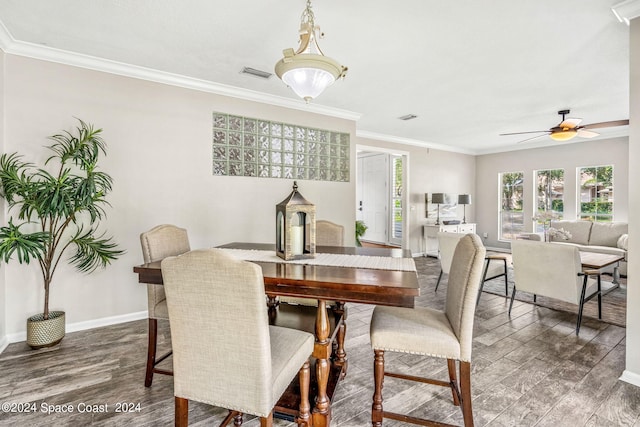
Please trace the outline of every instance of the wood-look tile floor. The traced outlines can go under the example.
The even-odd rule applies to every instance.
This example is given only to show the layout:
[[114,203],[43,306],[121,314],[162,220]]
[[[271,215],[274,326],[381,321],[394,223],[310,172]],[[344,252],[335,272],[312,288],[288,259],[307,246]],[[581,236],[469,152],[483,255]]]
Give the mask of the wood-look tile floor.
[[[640,389],[619,380],[625,365],[625,329],[590,319],[584,321],[579,338],[574,333],[576,315],[516,302],[510,319],[507,314],[508,302],[504,297],[484,293],[477,309],[474,336],[472,385],[474,417],[477,426],[640,426]],[[33,403],[31,413],[0,413],[0,426],[168,426],[173,424],[172,377],[156,375],[151,388],[143,386],[148,322],[144,320],[68,334],[58,347],[46,350],[32,351],[23,343],[11,344],[0,356],[0,402]],[[369,342],[369,323],[373,306],[350,304],[346,342],[349,364],[347,377],[339,385],[334,397],[332,426],[370,426],[373,357]],[[439,387],[418,385],[387,377],[384,388],[385,409],[428,417],[462,426],[461,411],[452,405],[450,391]],[[438,376],[446,380],[446,364],[439,360],[387,352],[387,366],[410,373]],[[438,270],[417,259],[422,294],[415,303],[419,306],[442,308],[446,293],[446,280],[434,294]],[[226,415],[225,410],[191,402],[190,426],[214,425]],[[160,322],[160,346],[165,349],[169,344],[168,324]],[[244,425],[252,427],[259,425],[258,419],[246,415]],[[383,426],[394,427],[405,424],[386,419]],[[276,426],[294,426],[289,422],[276,420]]]

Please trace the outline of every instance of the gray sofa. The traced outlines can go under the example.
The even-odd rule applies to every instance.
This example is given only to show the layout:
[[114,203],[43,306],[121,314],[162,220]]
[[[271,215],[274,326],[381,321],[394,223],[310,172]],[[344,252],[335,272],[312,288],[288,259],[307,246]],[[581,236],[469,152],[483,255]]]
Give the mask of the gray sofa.
[[[624,257],[624,261],[620,262],[619,273],[626,276],[627,272],[627,250],[628,224],[621,222],[606,223],[577,220],[557,220],[551,222],[550,227],[557,229],[563,229],[567,231],[571,234],[571,238],[567,240],[559,239],[552,239],[550,240],[558,243],[578,246],[581,251],[620,255]],[[541,240],[542,236],[538,234],[532,233],[527,236],[532,240]]]

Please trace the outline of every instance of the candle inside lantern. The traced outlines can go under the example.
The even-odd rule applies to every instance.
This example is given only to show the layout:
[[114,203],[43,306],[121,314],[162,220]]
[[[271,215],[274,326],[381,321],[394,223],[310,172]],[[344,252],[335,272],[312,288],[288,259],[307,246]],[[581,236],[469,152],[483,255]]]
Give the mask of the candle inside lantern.
[[303,255],[304,237],[304,226],[291,226],[291,251],[292,255]]
[[278,212],[277,217],[277,237],[279,246],[277,248],[278,251],[284,251],[285,246],[284,231],[285,226],[284,225],[284,217],[282,213],[283,212]]

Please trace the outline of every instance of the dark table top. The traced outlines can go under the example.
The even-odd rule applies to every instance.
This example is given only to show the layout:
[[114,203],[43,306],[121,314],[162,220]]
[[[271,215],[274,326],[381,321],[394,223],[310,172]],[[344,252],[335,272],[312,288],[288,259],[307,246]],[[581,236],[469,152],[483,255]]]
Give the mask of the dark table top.
[[[265,285],[265,290],[268,295],[277,295],[312,298],[373,304],[414,307],[414,297],[419,295],[419,286],[416,272],[346,267],[294,264],[283,262],[256,262],[262,269]],[[328,253],[375,256],[410,257],[410,251],[406,250],[389,248],[337,247],[320,246],[316,249],[318,253]],[[134,272],[138,273],[140,283],[162,284],[162,274],[159,261],[134,267]],[[219,246],[219,248],[275,250],[275,245],[237,242]]]

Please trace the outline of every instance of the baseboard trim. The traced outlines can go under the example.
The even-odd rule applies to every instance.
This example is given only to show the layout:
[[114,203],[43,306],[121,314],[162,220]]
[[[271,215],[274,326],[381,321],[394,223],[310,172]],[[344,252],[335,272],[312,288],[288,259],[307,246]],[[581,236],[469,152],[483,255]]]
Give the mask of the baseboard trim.
[[7,336],[3,336],[0,340],[0,354],[6,349],[9,344],[9,341]]
[[[81,322],[71,323],[66,325],[66,333],[68,333],[85,330],[106,326],[129,322],[148,318],[148,311],[143,311],[131,313],[122,315],[99,318]],[[26,341],[26,331],[6,335],[0,342],[0,353],[6,348],[9,343],[12,343]]]
[[622,374],[622,375],[619,379],[635,386],[640,387],[640,374],[634,373],[627,370],[625,370]]

